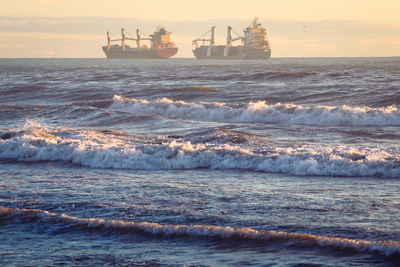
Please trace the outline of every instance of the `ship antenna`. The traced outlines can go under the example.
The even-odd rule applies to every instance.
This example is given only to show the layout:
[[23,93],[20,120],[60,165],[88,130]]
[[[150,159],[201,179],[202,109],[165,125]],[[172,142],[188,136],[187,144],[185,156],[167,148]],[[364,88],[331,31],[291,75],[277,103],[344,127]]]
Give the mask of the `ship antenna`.
[[253,22],[253,26],[257,26],[258,25],[258,21],[260,19],[256,16],[255,15]]

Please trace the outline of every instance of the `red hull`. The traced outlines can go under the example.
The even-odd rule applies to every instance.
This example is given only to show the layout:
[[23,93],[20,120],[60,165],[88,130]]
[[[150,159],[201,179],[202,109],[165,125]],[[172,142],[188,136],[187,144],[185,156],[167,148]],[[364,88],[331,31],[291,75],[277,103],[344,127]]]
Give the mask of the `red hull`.
[[122,47],[118,45],[113,45],[109,50],[107,46],[103,46],[103,50],[107,57],[108,58],[123,58],[127,59],[138,58],[161,58],[165,59],[169,58],[173,56],[178,52],[178,48],[175,47],[165,48],[146,49],[128,48],[122,51]]
[[178,50],[178,48],[174,47],[172,48],[160,48],[155,50],[157,55],[161,58],[169,58],[177,54]]

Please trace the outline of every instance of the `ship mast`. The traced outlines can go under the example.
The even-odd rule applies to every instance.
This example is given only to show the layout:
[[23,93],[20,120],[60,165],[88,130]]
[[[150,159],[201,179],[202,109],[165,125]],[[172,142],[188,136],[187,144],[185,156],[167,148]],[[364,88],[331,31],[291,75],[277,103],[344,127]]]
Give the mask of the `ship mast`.
[[259,26],[259,21],[258,23],[259,19],[258,17],[254,17],[253,23],[253,27],[255,27]]
[[107,50],[110,50],[111,46],[111,42],[110,33],[111,32],[107,31]]
[[138,28],[136,31],[137,39],[136,37],[137,47],[138,48],[142,47],[140,46],[140,42],[141,38],[140,31]]
[[211,29],[210,45],[208,46],[207,51],[207,56],[211,56],[211,47],[214,46],[215,46],[215,30],[216,26],[213,26]]
[[126,40],[125,31],[123,27],[121,30],[121,31],[122,40],[121,38],[122,43],[122,50],[125,50],[126,48]]
[[[240,36],[236,31],[235,32],[231,26],[228,26],[227,29],[227,46],[229,46],[235,41],[240,40],[244,40],[244,37]],[[232,31],[239,37],[233,38],[232,38]]]
[[240,36],[234,31],[236,35],[238,35],[238,37],[234,38],[232,38],[232,34],[233,28],[230,26],[228,26],[227,29],[227,43],[224,49],[224,55],[226,58],[229,54],[229,49],[233,42],[238,40],[242,40],[245,39],[241,36]]
[[119,41],[123,40],[121,39],[111,39],[111,34],[108,30],[107,32],[107,50],[110,50],[111,48],[111,46],[112,42]]
[[229,26],[227,28],[227,46],[230,46],[232,43],[232,28],[233,27]]
[[210,45],[210,46],[214,46],[215,44],[215,30],[216,26],[213,26],[211,29]]

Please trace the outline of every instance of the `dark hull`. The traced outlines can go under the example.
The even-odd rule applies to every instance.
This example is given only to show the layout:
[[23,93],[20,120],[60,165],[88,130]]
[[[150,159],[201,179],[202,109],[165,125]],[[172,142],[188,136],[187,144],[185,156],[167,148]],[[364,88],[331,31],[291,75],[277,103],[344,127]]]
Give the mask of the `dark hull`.
[[146,59],[152,59],[150,58],[156,59],[169,58],[173,56],[178,52],[178,48],[174,47],[168,48],[146,49],[130,48],[126,48],[124,51],[121,46],[113,46],[109,50],[107,46],[103,46],[102,48],[107,58],[131,59],[136,59],[134,58],[141,59],[139,58]]
[[211,47],[210,51],[208,51],[209,47],[207,46],[202,46],[192,51],[197,59],[239,59],[237,60],[245,59],[269,59],[271,56],[271,50],[260,48],[249,48],[242,46],[233,46],[228,48],[225,46],[217,46]]

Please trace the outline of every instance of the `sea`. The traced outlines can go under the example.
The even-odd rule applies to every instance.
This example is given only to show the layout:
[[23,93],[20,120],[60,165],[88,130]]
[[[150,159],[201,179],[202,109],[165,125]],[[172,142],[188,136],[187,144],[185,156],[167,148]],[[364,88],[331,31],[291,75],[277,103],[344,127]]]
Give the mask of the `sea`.
[[273,58],[269,60],[199,60],[187,58],[162,60],[74,59],[0,59],[0,266],[359,266],[400,266],[400,57],[383,58]]

